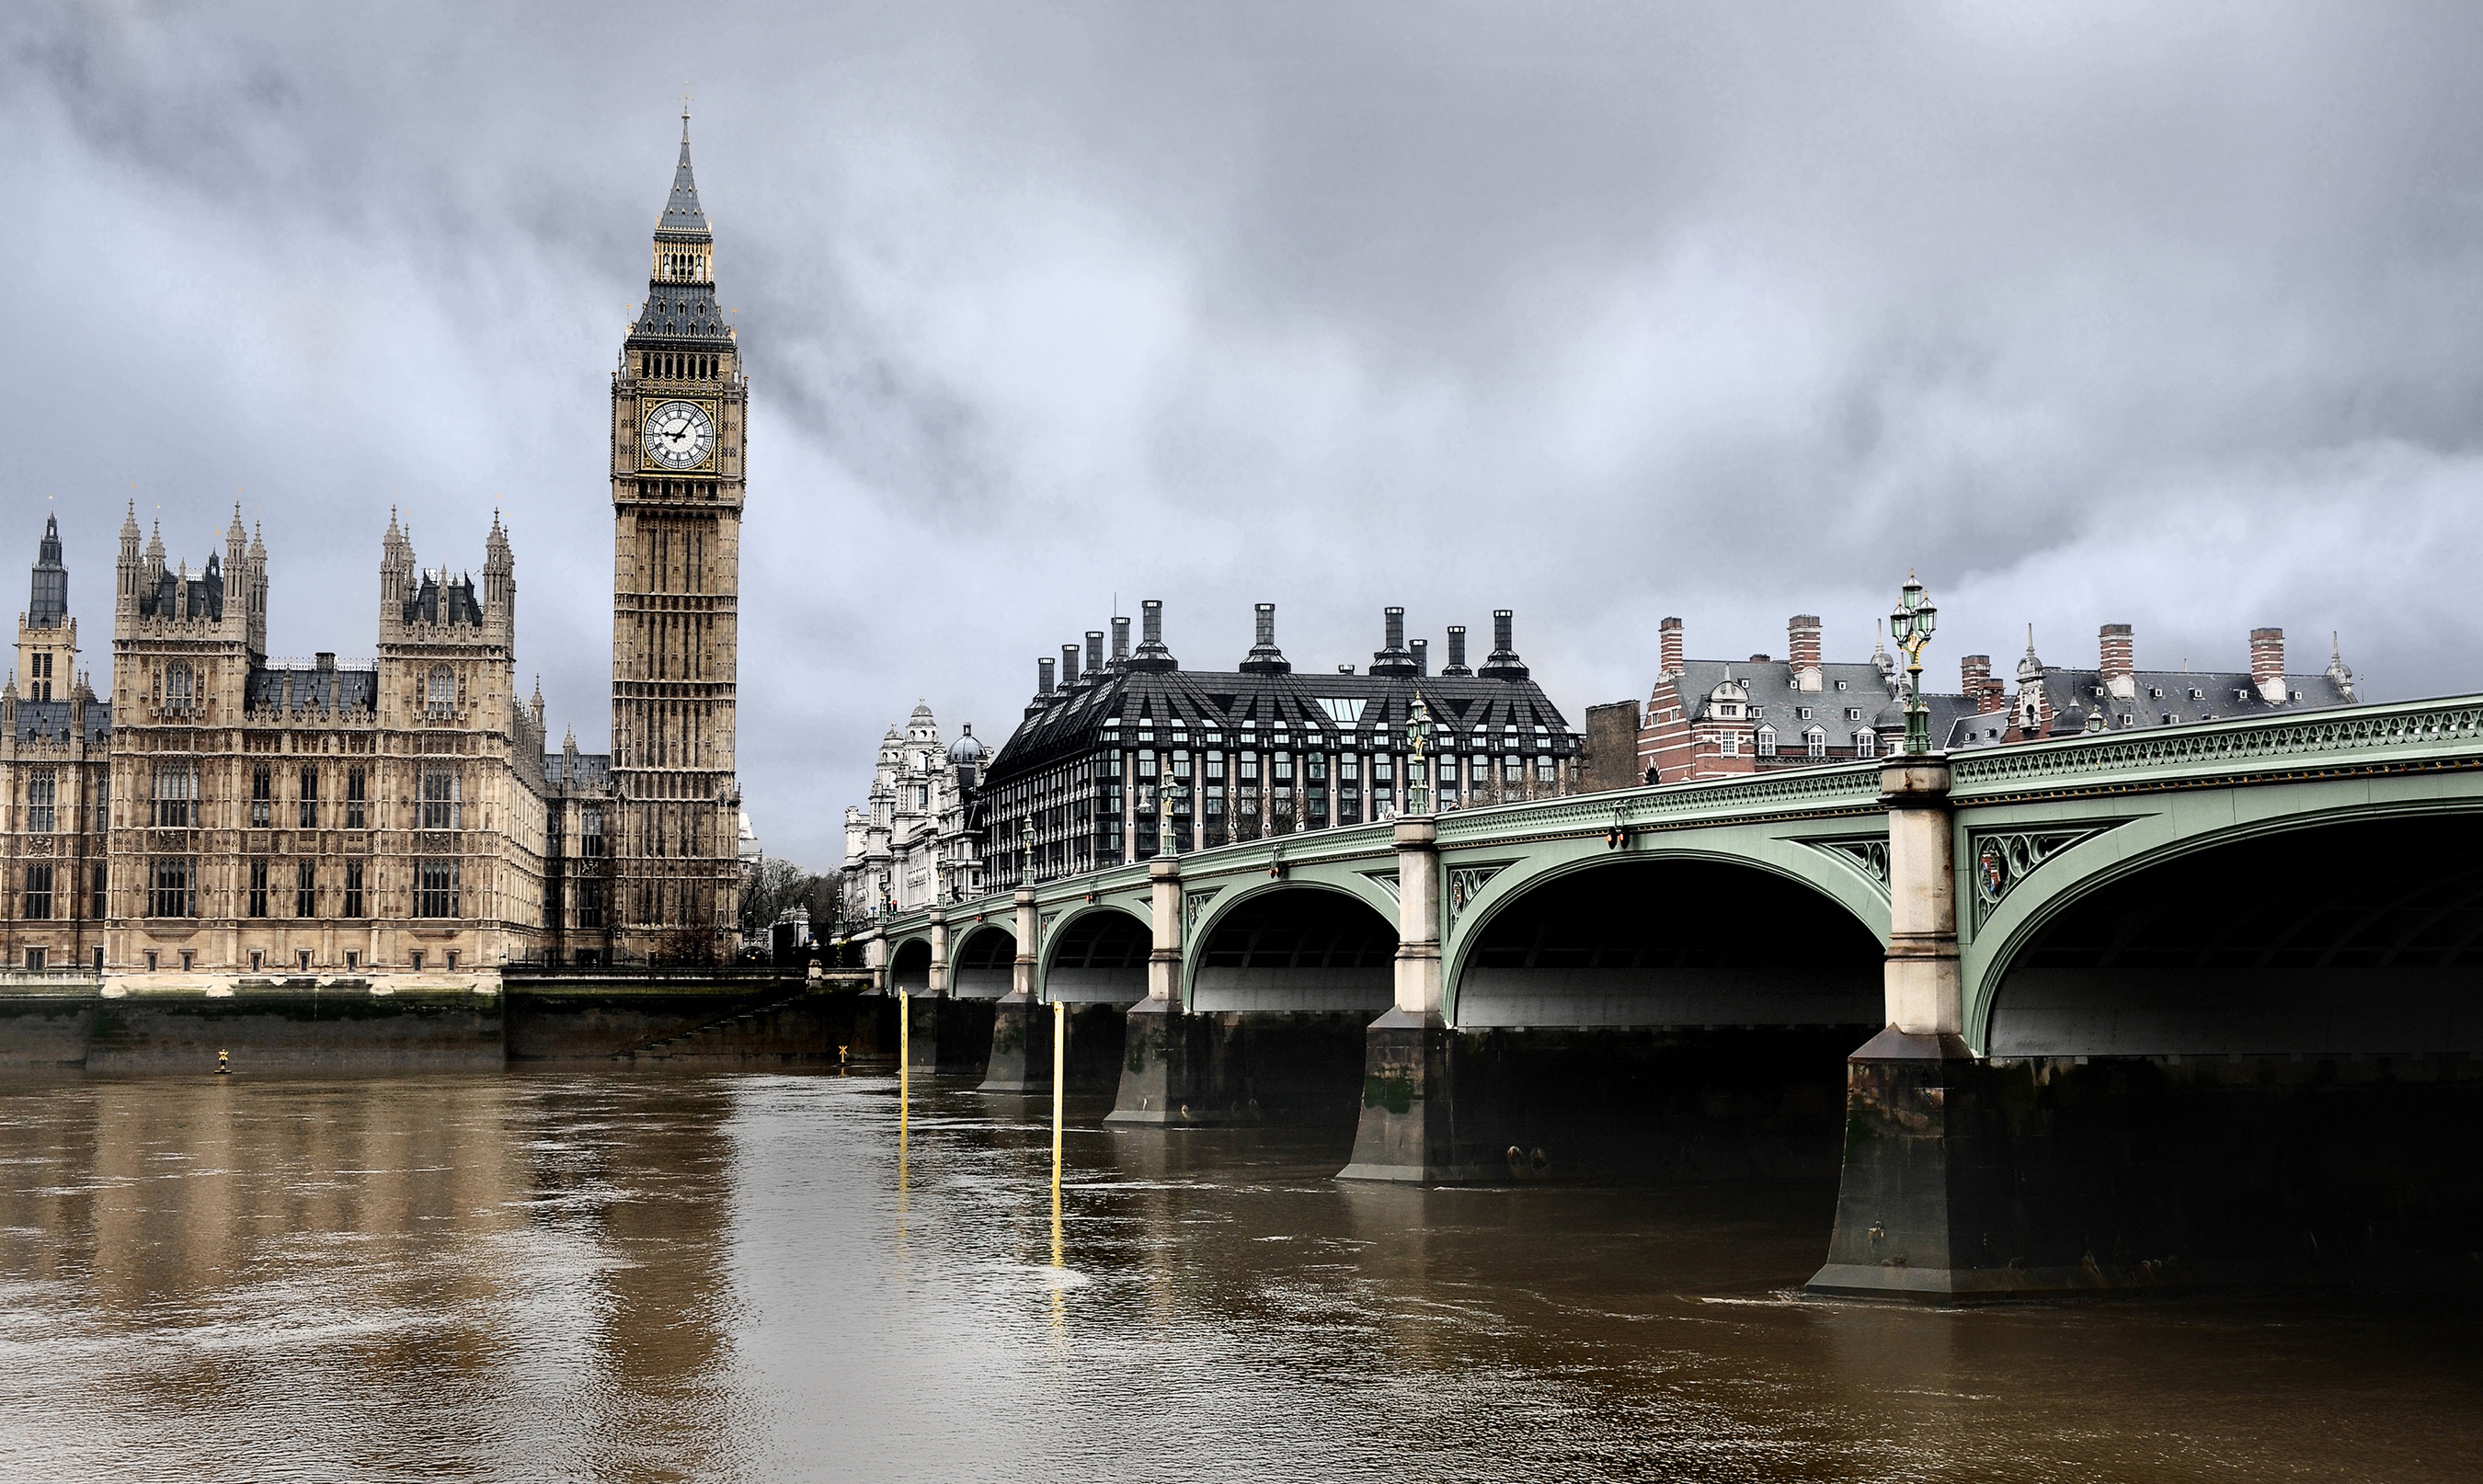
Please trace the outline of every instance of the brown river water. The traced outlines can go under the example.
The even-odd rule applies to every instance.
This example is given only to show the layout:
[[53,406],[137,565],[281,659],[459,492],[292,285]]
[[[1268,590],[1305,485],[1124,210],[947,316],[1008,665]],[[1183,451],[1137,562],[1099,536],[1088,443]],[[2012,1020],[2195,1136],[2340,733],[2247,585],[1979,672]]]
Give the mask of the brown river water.
[[1820,1187],[1404,1189],[1339,1185],[1350,1130],[1105,1130],[1102,1103],[1071,1100],[1055,1193],[1051,1104],[890,1075],[633,1075],[102,1079],[0,1081],[0,1480],[1314,1479],[2423,1480],[2483,1478],[2483,1316],[2470,1305],[2291,1295],[1938,1311],[1804,1301],[1792,1292],[1825,1252],[1834,1191]]

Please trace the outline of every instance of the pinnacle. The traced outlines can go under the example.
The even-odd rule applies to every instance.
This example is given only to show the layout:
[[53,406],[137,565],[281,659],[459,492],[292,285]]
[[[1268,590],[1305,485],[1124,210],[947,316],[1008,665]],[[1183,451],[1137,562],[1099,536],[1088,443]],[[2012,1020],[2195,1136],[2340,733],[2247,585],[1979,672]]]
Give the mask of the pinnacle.
[[683,132],[674,183],[666,205],[659,219],[657,230],[662,233],[680,233],[704,237],[709,235],[710,229],[698,199],[692,168],[687,128],[687,118],[684,114]]

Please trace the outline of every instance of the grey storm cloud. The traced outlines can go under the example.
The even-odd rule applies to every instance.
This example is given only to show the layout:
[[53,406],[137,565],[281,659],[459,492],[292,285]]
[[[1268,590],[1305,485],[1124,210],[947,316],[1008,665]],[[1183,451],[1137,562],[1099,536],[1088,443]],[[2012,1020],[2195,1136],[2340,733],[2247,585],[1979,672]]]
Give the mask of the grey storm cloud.
[[1006,733],[1044,653],[1156,596],[1185,661],[1230,665],[1248,645],[1251,602],[1277,601],[1284,647],[1304,669],[1366,658],[1384,604],[1402,603],[1418,635],[1516,608],[1521,649],[1566,709],[1646,691],[1658,618],[1683,615],[1695,653],[1779,652],[1787,614],[1823,614],[1831,652],[1859,656],[1909,570],[1942,603],[1941,674],[1965,650],[2091,661],[2098,623],[2135,623],[2143,664],[2241,666],[2249,627],[2281,623],[2309,670],[2334,629],[2382,695],[2483,690],[2467,582],[2483,518],[2483,112],[2470,79],[2483,17],[2471,5],[249,5],[18,2],[0,20],[0,184],[12,208],[1,525],[28,563],[45,508],[61,514],[93,663],[102,665],[113,531],[128,498],[196,563],[238,503],[268,530],[275,649],[365,651],[375,634],[379,531],[400,506],[425,564],[477,567],[494,507],[506,511],[519,557],[521,665],[589,749],[603,745],[609,651],[606,384],[668,178],[684,86],[720,272],[755,384],[743,607],[741,769],[752,816],[772,852],[831,865],[882,729],[926,697],[948,727]]

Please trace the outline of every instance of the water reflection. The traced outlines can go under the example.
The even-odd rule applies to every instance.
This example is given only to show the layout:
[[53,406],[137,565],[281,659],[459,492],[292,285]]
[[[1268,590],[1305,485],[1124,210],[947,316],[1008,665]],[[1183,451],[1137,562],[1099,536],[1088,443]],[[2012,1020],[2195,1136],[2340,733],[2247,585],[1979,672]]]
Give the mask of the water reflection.
[[985,1097],[907,1071],[874,1077],[421,1077],[362,1081],[75,1080],[0,1085],[0,1477],[963,1478],[1540,1478],[1549,1476],[2033,1478],[2455,1477],[2482,1449],[2469,1312],[2324,1299],[1944,1312],[1804,1303],[1786,1294],[1817,1259],[1832,1192],[1811,1187],[1420,1191],[1334,1183],[1349,1131],[1102,1129],[1098,1100]]

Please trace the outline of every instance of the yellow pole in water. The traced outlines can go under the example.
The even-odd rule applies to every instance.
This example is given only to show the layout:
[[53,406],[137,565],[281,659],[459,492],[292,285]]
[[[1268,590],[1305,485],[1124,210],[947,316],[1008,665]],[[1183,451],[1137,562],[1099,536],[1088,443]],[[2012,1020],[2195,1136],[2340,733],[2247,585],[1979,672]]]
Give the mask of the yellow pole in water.
[[[1051,1204],[1051,1264],[1056,1271],[1064,1268],[1061,1188],[1065,1098],[1065,1044],[1066,1038],[1065,1002],[1055,1000],[1053,1056],[1053,1121]],[[1051,1293],[1052,1319],[1055,1329],[1063,1323],[1065,1299],[1059,1283],[1055,1281]]]
[[899,1003],[900,1077],[899,1082],[899,1133],[897,1153],[897,1210],[900,1237],[906,1206],[908,1118],[910,1101],[910,1056],[908,1025],[910,1002],[901,992],[897,996]]

